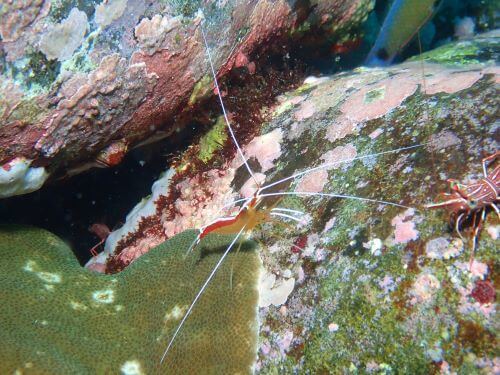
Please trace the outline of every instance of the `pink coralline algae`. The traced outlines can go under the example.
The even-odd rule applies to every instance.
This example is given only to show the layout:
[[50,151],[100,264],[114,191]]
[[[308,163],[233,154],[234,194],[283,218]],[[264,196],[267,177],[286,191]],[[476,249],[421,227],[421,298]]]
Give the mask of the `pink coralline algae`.
[[303,192],[321,192],[326,184],[328,183],[328,172],[324,169],[307,174],[308,175],[301,179],[301,180],[297,186],[296,191]]
[[338,146],[322,155],[320,159],[324,160],[322,164],[334,164],[329,167],[307,174],[299,183],[295,191],[312,192],[321,192],[326,184],[328,183],[328,173],[327,171],[342,167],[342,166],[348,164],[342,162],[357,157],[357,149],[351,144],[343,146]]
[[348,160],[355,158],[357,155],[357,150],[352,144],[348,144],[344,146],[338,146],[322,155],[321,158],[325,164],[329,164],[336,163],[332,166],[327,170],[339,168],[348,163],[349,162],[342,162]]
[[471,273],[473,277],[477,278],[484,279],[488,273],[488,268],[487,264],[480,262],[474,259],[471,266],[468,262],[457,262],[455,263],[456,267],[462,270],[462,271],[469,272]]
[[241,51],[239,51],[236,55],[235,60],[234,58],[234,63],[233,67],[235,68],[239,68],[246,67],[249,73],[253,75],[254,74],[256,69],[256,65],[255,62],[249,60],[248,55]]
[[189,228],[198,228],[206,224],[220,215],[220,210],[224,205],[233,200],[233,193],[230,184],[234,176],[234,170],[228,169],[225,171],[215,170],[211,170],[205,173],[203,177],[206,181],[202,183],[199,176],[186,179],[177,184],[176,190],[180,192],[180,197],[176,199],[173,207],[175,214],[174,218],[169,220],[165,217],[166,213],[162,214],[162,220],[165,233],[168,238]]
[[327,139],[332,142],[354,132],[358,125],[369,120],[375,119],[383,116],[393,109],[399,106],[404,100],[415,92],[417,88],[417,83],[412,80],[408,80],[402,75],[396,75],[373,84],[363,87],[346,99],[341,108],[342,115],[327,130]]
[[450,94],[466,89],[470,87],[482,77],[485,73],[481,72],[452,72],[451,74],[448,72],[442,72],[431,78],[426,81],[426,92],[428,95],[435,94],[440,92],[444,92]]
[[261,185],[262,187],[266,177],[266,175],[262,173],[254,173],[254,176],[249,178],[240,189],[240,193],[242,197],[247,198],[252,197],[253,195],[257,190],[259,186],[257,184]]
[[[275,166],[274,165],[273,161],[280,157],[281,153],[281,143],[283,140],[283,133],[280,129],[276,129],[271,132],[255,138],[246,146],[244,148],[244,153],[247,158],[256,158],[259,162],[262,168],[262,172],[265,172]],[[237,160],[242,161],[239,157]]]
[[310,101],[305,101],[294,114],[295,119],[299,121],[309,118],[316,112],[314,104]]
[[371,85],[364,87],[354,94],[350,96],[348,100],[341,106],[341,110],[346,118],[356,123],[363,122],[372,119],[378,118],[383,116],[393,109],[397,107],[408,97],[414,93],[417,87],[416,82],[406,80],[404,75],[397,75]]
[[[342,114],[327,129],[326,139],[333,142],[357,131],[365,122],[382,117],[394,109],[400,107],[403,101],[415,93],[418,87],[422,85],[422,78],[421,67],[413,63],[407,63],[405,69],[398,68],[393,70],[393,75],[367,85],[359,87],[362,82],[352,82],[353,88],[360,88],[345,99],[340,108]],[[425,66],[426,74],[426,93],[430,95],[442,92],[450,94],[469,88],[487,73],[495,73],[486,68],[482,70],[473,72],[466,72],[455,69],[448,69],[431,65]],[[371,135],[375,138],[379,135],[375,132]]]
[[414,214],[414,209],[408,209],[403,213],[398,215],[392,219],[391,224],[395,227],[394,232],[394,244],[405,244],[410,241],[418,239],[419,235],[418,231],[415,227],[415,222],[412,221],[411,218]]
[[377,129],[373,131],[373,132],[369,134],[369,136],[372,140],[377,138],[377,137],[383,133],[383,130],[381,128],[377,128]]

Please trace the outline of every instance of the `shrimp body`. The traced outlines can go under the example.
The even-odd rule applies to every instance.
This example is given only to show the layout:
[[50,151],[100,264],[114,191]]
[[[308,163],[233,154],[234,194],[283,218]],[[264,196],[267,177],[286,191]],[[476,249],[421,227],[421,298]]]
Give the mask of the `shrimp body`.
[[248,204],[244,205],[234,217],[221,218],[206,226],[200,231],[199,238],[200,240],[210,233],[221,234],[225,235],[236,234],[244,227],[246,232],[250,232],[257,226],[270,220],[272,208],[259,208],[258,205],[261,201],[261,199],[256,192],[254,196]]

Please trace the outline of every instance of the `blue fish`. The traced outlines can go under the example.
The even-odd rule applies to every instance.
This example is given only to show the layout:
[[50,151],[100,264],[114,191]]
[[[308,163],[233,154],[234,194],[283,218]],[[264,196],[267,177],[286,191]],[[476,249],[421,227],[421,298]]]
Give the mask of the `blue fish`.
[[414,36],[418,31],[431,17],[435,13],[439,0],[394,0],[391,6],[388,14],[381,28],[374,45],[367,58],[365,64],[369,66],[385,66],[390,64],[394,58],[402,49]]

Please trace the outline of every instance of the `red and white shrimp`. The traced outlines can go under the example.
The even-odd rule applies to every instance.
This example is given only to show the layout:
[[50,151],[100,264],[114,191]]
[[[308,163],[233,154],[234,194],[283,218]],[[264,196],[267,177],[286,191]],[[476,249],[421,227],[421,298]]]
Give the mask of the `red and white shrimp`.
[[500,212],[498,206],[499,202],[500,180],[500,163],[494,165],[492,170],[488,173],[488,163],[494,164],[497,160],[500,156],[500,150],[487,157],[482,160],[483,178],[473,183],[467,184],[463,184],[454,179],[449,179],[448,182],[451,193],[440,193],[437,198],[438,202],[424,206],[431,209],[444,208],[450,212],[450,222],[459,236],[463,240],[461,229],[462,224],[469,221],[472,228],[472,244],[469,268],[472,268],[472,264],[480,230],[485,219],[488,208],[492,208],[500,218]]

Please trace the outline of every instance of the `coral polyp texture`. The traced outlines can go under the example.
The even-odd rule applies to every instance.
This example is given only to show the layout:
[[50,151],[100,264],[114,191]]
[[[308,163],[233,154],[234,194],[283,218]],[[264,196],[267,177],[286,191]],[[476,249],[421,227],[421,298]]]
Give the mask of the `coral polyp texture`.
[[181,113],[188,113],[206,98],[212,87],[207,78],[209,70],[199,28],[203,20],[213,51],[215,66],[221,77],[244,64],[254,75],[257,63],[252,56],[301,37],[315,24],[328,37],[336,38],[345,31],[358,27],[373,7],[373,0],[349,1],[345,0],[291,3],[283,0],[205,2],[187,0],[150,2],[146,4],[130,0],[106,0],[99,2],[53,1],[6,2],[0,9],[1,64],[0,89],[0,166],[16,158],[33,159],[34,167],[42,165],[52,174],[73,174],[95,165],[95,159],[113,143],[119,142],[132,146],[154,139],[164,138],[186,125],[173,119]]
[[[160,360],[170,338],[195,295],[228,245],[228,238],[211,236],[186,258],[186,250],[194,238],[194,232],[186,232],[154,249],[120,274],[111,276],[94,273],[81,267],[67,245],[60,239],[45,230],[26,227],[0,227],[0,253],[3,260],[0,266],[1,297],[0,316],[0,372],[29,374],[54,373],[93,374],[97,373],[136,374],[168,373],[173,374],[216,373],[250,373],[256,357],[257,325],[256,319],[258,298],[257,284],[261,263],[251,242],[245,242],[238,254],[229,256],[192,312],[164,362],[160,365]],[[229,283],[232,271],[232,288]]]

